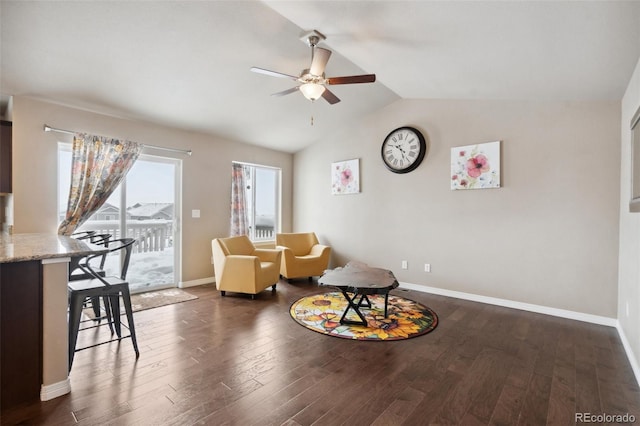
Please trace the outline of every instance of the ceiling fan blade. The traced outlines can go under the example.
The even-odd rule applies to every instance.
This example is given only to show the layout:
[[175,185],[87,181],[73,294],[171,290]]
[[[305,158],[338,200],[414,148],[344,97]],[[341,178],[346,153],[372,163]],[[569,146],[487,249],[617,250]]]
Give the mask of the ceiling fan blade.
[[299,86],[297,86],[290,89],[285,90],[280,92],[274,93],[270,96],[280,97],[281,96],[287,95],[291,93],[295,92],[299,90]]
[[323,98],[329,103],[333,105],[334,104],[340,102],[340,99],[328,89],[325,89],[325,90],[322,95]]
[[332,52],[327,49],[315,47],[314,50],[313,58],[309,72],[315,76],[322,76],[324,72],[327,63]]
[[376,74],[368,74],[366,75],[345,76],[341,77],[331,77],[326,79],[326,84],[333,85],[344,84],[367,83],[371,83],[376,81]]
[[252,67],[250,70],[253,72],[259,73],[275,77],[286,78],[292,79],[293,80],[297,80],[298,78],[297,76],[293,76],[291,75],[278,72],[265,69],[256,67]]

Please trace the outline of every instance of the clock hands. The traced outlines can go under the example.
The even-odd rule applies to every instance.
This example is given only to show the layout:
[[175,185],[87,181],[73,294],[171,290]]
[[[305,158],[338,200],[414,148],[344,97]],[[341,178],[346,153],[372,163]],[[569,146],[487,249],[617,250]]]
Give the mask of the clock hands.
[[404,161],[408,161],[408,158],[405,151],[403,146],[398,143],[395,145],[391,145],[391,147],[393,147],[397,149],[401,152],[402,158]]

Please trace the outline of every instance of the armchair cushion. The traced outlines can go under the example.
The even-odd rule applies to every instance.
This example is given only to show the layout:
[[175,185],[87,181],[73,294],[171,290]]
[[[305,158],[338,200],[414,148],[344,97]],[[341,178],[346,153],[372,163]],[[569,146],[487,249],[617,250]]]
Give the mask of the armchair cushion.
[[224,295],[226,291],[230,291],[255,295],[271,285],[274,289],[279,279],[279,269],[281,254],[279,250],[255,249],[248,237],[244,236],[235,237],[214,239],[212,243],[212,249],[217,288]]
[[247,236],[240,236],[238,237],[233,237],[220,239],[225,250],[227,254],[240,255],[253,255],[253,252],[256,250],[253,244]]
[[312,232],[310,233],[290,233],[276,234],[276,248],[282,251],[282,256],[280,270],[280,274],[288,279],[304,277],[319,276],[327,269],[330,257],[331,248],[325,245],[319,244],[316,234]]

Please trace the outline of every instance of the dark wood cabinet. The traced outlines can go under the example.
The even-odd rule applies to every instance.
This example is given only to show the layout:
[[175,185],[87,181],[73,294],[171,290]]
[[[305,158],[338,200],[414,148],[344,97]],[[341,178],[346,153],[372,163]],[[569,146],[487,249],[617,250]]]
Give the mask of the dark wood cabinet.
[[8,121],[0,120],[0,193],[12,193],[12,123]]
[[1,384],[0,405],[2,410],[9,409],[19,404],[39,400],[42,381],[42,266],[40,261],[26,261],[10,263],[0,263],[0,380]]

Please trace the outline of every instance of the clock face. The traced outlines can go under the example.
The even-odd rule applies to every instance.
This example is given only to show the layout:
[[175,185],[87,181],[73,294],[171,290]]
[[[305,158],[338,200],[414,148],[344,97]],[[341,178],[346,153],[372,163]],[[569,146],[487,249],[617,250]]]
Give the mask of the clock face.
[[383,161],[388,169],[396,173],[406,173],[416,169],[422,161],[425,155],[426,149],[426,143],[424,137],[417,129],[410,127],[402,127],[392,131],[385,139],[382,145],[381,153]]

